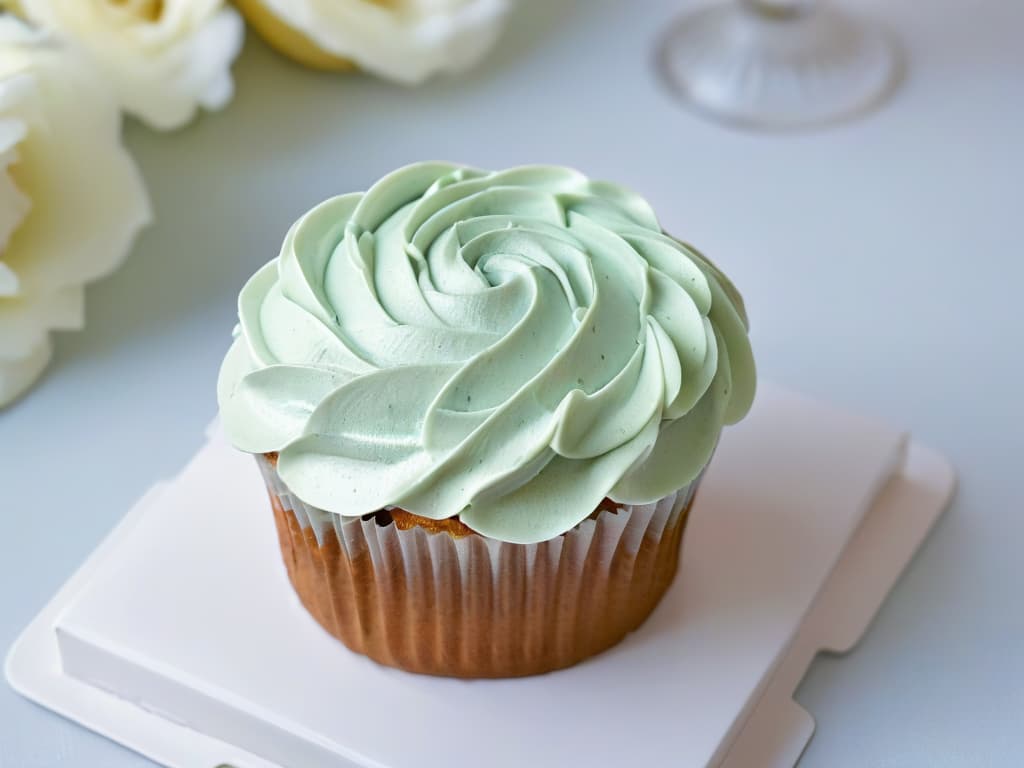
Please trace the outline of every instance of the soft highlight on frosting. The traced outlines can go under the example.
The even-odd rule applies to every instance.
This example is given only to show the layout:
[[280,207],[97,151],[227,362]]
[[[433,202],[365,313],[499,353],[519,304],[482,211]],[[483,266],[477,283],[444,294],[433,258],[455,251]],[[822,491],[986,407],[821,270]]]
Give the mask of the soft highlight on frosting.
[[435,520],[455,516],[484,536],[526,544],[558,536],[584,520],[606,496],[624,504],[651,503],[692,482],[710,459],[723,425],[742,419],[754,398],[755,376],[742,300],[728,279],[697,251],[663,233],[650,206],[633,192],[562,167],[537,166],[490,172],[440,163],[420,163],[393,172],[366,191],[328,199],[300,218],[287,234],[280,256],[258,271],[239,295],[239,330],[221,371],[218,393],[225,427],[236,448],[253,453],[278,452],[280,478],[307,504],[346,515],[360,515],[393,505]]

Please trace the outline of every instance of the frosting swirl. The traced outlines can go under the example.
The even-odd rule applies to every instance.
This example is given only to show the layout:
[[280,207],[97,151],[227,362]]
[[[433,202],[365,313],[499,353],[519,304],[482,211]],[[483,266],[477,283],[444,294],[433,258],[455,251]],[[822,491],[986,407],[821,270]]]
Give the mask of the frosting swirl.
[[306,503],[343,514],[358,515],[393,505],[435,520],[455,516],[482,535],[528,544],[554,537],[584,520],[606,496],[623,503],[647,503],[692,482],[710,458],[723,425],[741,419],[754,399],[755,375],[742,299],[725,276],[697,251],[662,233],[650,205],[628,190],[560,167],[537,166],[490,172],[438,163],[422,163],[399,169],[366,191],[328,199],[300,218],[286,236],[280,256],[258,271],[240,293],[238,333],[221,370],[218,391],[224,425],[235,447],[252,453],[278,451],[280,478]]

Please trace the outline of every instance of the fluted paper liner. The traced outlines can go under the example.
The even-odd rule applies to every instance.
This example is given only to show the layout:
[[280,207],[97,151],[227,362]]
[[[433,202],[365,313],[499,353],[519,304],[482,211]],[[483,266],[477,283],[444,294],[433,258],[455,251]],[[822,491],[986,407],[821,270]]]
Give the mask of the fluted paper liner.
[[268,457],[257,456],[270,494],[286,571],[300,599],[317,621],[349,648],[383,664],[418,673],[473,678],[511,677],[536,674],[567,667],[614,645],[646,619],[670,585],[676,571],[684,526],[698,480],[656,503],[602,510],[560,537],[534,544],[511,544],[475,534],[458,537],[417,526],[403,530],[391,522],[383,526],[373,518],[347,517],[309,506],[289,492]]

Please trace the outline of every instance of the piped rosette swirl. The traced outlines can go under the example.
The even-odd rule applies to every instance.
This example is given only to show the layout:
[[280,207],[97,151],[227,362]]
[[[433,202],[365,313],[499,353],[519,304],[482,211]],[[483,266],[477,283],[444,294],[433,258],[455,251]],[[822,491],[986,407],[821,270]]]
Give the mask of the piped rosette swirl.
[[536,543],[569,531],[594,512],[606,497],[620,504],[650,504],[692,482],[708,463],[724,425],[740,420],[754,399],[755,375],[742,299],[727,278],[700,253],[663,232],[650,206],[633,192],[562,167],[537,166],[492,172],[438,163],[420,163],[393,172],[364,192],[333,197],[308,212],[288,231],[280,255],[255,274],[240,294],[238,332],[220,373],[219,396],[224,426],[235,447],[251,453],[277,452],[279,477],[304,503],[345,516],[358,516],[395,506],[435,521],[455,517],[483,536],[513,543]]

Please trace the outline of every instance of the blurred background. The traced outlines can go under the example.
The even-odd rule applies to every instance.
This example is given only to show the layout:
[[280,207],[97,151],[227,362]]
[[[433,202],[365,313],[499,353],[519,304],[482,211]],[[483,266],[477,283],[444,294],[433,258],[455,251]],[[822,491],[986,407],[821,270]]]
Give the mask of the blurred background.
[[[300,214],[329,195],[362,189],[399,164],[441,158],[494,169],[528,162],[562,164],[633,187],[653,204],[665,229],[694,244],[725,268],[746,296],[760,375],[802,392],[903,426],[950,457],[962,477],[957,499],[892,594],[862,644],[848,656],[819,658],[797,694],[819,725],[801,766],[1012,765],[1020,759],[1019,727],[1024,715],[1024,615],[1018,593],[1024,577],[1024,495],[1020,487],[1024,329],[1019,310],[1024,274],[1020,229],[1024,172],[1024,4],[994,0],[905,3],[846,0],[840,6],[892,29],[902,48],[906,66],[890,98],[859,119],[800,131],[749,131],[705,118],[683,104],[659,70],[658,48],[679,15],[699,7],[686,0],[520,0],[491,54],[469,72],[409,88],[364,76],[315,72],[284,59],[251,33],[233,70],[237,90],[230,105],[167,137],[129,119],[124,136],[145,177],[155,215],[122,268],[88,290],[86,330],[56,337],[55,360],[45,378],[21,401],[0,413],[5,532],[0,548],[0,645],[4,648],[151,483],[175,472],[196,449],[216,411],[215,380],[234,325],[236,293],[254,269],[275,256],[286,229]],[[0,685],[0,766],[142,766],[146,761],[23,700]]]

